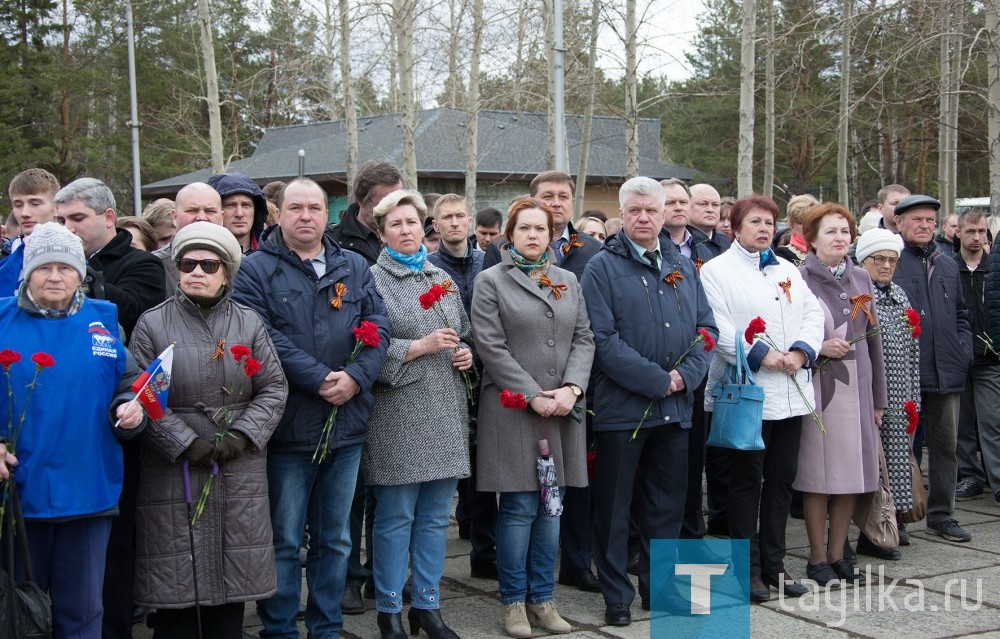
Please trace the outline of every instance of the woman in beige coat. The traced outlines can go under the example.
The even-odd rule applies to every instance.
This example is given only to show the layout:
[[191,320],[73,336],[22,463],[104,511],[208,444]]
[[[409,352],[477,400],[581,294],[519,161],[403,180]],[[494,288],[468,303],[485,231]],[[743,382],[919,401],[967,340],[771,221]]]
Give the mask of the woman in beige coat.
[[[566,633],[572,629],[559,615],[553,602],[555,560],[559,541],[559,519],[546,513],[541,497],[536,465],[540,440],[547,440],[559,486],[587,486],[584,423],[570,414],[586,390],[594,353],[594,340],[580,286],[572,273],[551,265],[556,255],[548,248],[553,234],[552,211],[543,203],[527,196],[513,201],[504,233],[511,246],[501,250],[502,262],[477,276],[472,305],[473,336],[484,367],[478,425],[478,490],[500,493],[498,528],[496,537],[500,592],[505,611],[505,628],[511,637],[531,637],[531,623],[544,626],[549,632]],[[530,410],[518,411],[501,406],[500,395],[504,390],[528,396]]]
[[[180,280],[175,296],[141,315],[129,345],[139,364],[145,367],[171,343],[175,343],[172,376],[165,415],[151,423],[142,439],[136,527],[137,545],[135,604],[158,610],[152,624],[155,639],[198,637],[196,604],[200,604],[202,636],[223,639],[241,639],[245,603],[272,596],[277,590],[269,506],[265,448],[283,413],[288,387],[275,349],[260,317],[252,310],[231,300],[231,283],[241,261],[241,248],[233,235],[221,225],[197,221],[178,231],[172,242]],[[183,486],[187,472],[195,501],[211,476],[212,485],[203,511],[193,527],[193,550],[188,531],[188,513]],[[233,346],[246,346],[251,353],[236,363]],[[221,425],[225,423],[227,406],[233,411],[227,435],[220,436]],[[248,358],[259,363],[259,371],[246,379]],[[198,576],[193,574],[192,549]]]

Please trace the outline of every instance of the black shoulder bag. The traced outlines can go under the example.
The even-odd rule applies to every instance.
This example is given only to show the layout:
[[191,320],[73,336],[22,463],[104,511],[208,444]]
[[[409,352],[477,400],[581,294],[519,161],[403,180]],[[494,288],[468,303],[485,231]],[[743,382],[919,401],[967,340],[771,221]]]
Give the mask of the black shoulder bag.
[[[9,489],[8,511],[5,515],[3,523],[5,569],[0,572],[0,636],[12,639],[52,639],[52,624],[51,605],[48,595],[40,589],[33,579],[25,525],[15,482],[11,479],[5,483],[0,481],[0,494],[4,488]],[[18,538],[26,578],[20,585],[14,577],[14,543],[15,531]]]

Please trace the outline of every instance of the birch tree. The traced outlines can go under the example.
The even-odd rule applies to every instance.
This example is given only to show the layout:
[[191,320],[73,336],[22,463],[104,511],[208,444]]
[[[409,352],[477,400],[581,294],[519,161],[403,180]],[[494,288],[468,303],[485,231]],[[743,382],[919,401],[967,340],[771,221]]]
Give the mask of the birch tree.
[[764,173],[762,194],[767,197],[773,197],[775,155],[775,94],[776,90],[775,61],[775,51],[777,44],[775,37],[774,9],[774,0],[766,0],[765,9],[767,13],[767,48],[765,64],[765,132]]
[[472,0],[472,44],[470,58],[470,67],[467,100],[465,189],[465,199],[470,212],[474,212],[476,208],[476,199],[478,159],[478,116],[480,108],[479,90],[480,58],[482,50],[482,40],[484,27],[483,6],[483,0]]
[[399,81],[400,118],[403,147],[403,185],[405,189],[417,189],[417,166],[415,148],[416,109],[414,89],[414,64],[413,47],[414,25],[416,14],[416,0],[393,0],[393,28],[397,41],[397,69]]
[[212,28],[212,19],[208,0],[198,0],[198,11],[200,31],[200,41],[205,77],[206,100],[208,105],[210,146],[211,152],[211,165],[214,173],[222,173],[224,168],[220,105],[219,87],[215,56]]
[[962,31],[963,0],[943,0],[941,8],[940,89],[939,104],[938,163],[939,198],[942,205],[939,213],[941,221],[954,212],[957,186],[957,155],[959,104],[959,93],[961,82],[962,48],[963,44]]
[[741,42],[739,120],[740,128],[738,147],[737,180],[738,198],[753,194],[753,160],[755,108],[754,103],[755,71],[756,5],[756,0],[743,0],[743,20]]
[[583,124],[582,140],[580,150],[580,157],[575,190],[574,213],[574,218],[579,219],[583,211],[589,154],[597,86],[596,64],[600,19],[601,0],[592,0],[591,13],[588,67],[588,76],[589,82]]
[[626,58],[625,73],[625,118],[626,174],[627,179],[638,176],[639,169],[638,124],[637,88],[637,33],[636,0],[626,0],[625,31]]
[[843,5],[842,28],[842,48],[840,68],[840,94],[838,119],[837,154],[837,178],[839,202],[849,209],[848,166],[850,102],[851,84],[851,44],[853,25],[853,0],[844,0]]
[[340,36],[340,57],[339,64],[345,111],[346,167],[347,196],[348,202],[354,202],[353,185],[357,170],[358,158],[358,137],[357,114],[352,76],[350,55],[351,51],[350,44],[349,0],[338,0],[338,5]]

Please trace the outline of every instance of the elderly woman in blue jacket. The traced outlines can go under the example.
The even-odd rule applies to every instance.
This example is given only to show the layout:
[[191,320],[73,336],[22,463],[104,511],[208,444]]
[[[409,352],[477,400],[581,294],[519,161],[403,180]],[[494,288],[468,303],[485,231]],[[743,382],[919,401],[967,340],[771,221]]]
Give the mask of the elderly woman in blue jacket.
[[146,424],[144,413],[128,388],[141,372],[121,343],[116,306],[107,302],[86,298],[79,287],[87,271],[81,241],[58,223],[43,223],[24,241],[24,279],[16,297],[0,299],[0,358],[10,393],[0,390],[0,414],[14,414],[15,420],[0,430],[0,478],[13,475],[26,521],[27,538],[34,579],[51,598],[54,637],[101,637],[104,565],[112,519],[116,514],[124,476],[120,440],[135,437]]

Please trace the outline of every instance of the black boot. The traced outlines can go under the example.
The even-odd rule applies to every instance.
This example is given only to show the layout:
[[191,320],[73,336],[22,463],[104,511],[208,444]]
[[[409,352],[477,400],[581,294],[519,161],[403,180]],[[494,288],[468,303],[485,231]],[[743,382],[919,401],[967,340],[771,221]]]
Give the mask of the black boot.
[[378,612],[377,621],[381,639],[407,639],[407,636],[402,625],[401,616],[400,612],[394,613]]
[[441,617],[439,609],[427,610],[429,609],[419,609],[411,607],[408,612],[408,619],[410,627],[410,635],[417,636],[422,628],[430,639],[461,639],[458,635],[445,625]]

